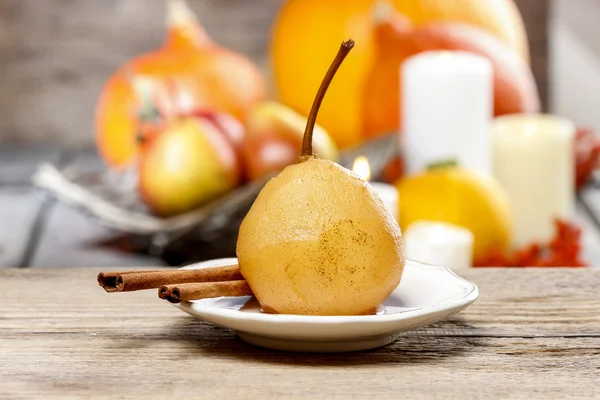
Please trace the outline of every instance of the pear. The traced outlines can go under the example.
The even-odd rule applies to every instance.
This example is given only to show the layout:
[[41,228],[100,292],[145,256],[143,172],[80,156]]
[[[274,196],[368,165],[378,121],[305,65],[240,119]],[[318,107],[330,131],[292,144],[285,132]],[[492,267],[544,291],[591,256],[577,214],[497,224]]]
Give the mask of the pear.
[[312,154],[312,134],[319,108],[328,87],[341,63],[354,45],[353,40],[343,42],[338,54],[321,84],[310,113],[304,136],[301,159],[297,164],[289,166],[265,185],[240,226],[237,249],[240,270],[265,312],[288,314],[317,315],[371,315],[398,285],[401,279],[405,262],[400,228],[377,194],[366,181],[332,161],[319,159]]

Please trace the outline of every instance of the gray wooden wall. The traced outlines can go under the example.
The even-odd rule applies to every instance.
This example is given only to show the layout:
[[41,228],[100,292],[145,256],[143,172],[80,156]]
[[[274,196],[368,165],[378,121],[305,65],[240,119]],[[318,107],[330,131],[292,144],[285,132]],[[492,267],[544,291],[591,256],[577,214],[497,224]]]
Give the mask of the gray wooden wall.
[[[102,84],[115,67],[136,54],[158,47],[163,39],[164,25],[164,0],[0,0],[0,140],[30,140],[59,142],[67,146],[85,145],[93,142],[93,115],[94,105]],[[201,21],[215,40],[252,58],[266,70],[267,66],[266,57],[268,33],[277,10],[284,0],[189,0]],[[547,0],[517,0],[527,22],[532,48],[533,67],[545,99],[547,74]]]

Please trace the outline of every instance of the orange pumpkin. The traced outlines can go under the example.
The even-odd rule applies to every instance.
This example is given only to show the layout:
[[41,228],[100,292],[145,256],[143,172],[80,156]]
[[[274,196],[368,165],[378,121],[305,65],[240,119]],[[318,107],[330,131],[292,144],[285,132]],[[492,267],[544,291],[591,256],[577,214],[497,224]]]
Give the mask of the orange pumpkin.
[[390,14],[390,17],[379,24],[375,31],[378,58],[374,62],[364,87],[365,102],[363,112],[364,131],[367,137],[374,137],[401,129],[400,110],[400,66],[406,58],[419,52],[434,50],[458,50],[470,52],[486,57],[491,61],[494,69],[494,115],[517,113],[538,112],[540,107],[539,95],[533,75],[528,65],[518,54],[492,35],[476,27],[462,23],[442,22],[431,23],[415,27],[401,14]]
[[145,75],[184,89],[185,96],[181,97],[178,109],[182,112],[198,109],[207,109],[225,112],[241,119],[251,107],[265,97],[266,87],[265,81],[257,66],[243,56],[218,46],[209,39],[190,11],[181,0],[172,0],[169,21],[171,25],[164,46],[160,49],[140,56],[128,62],[114,73],[108,80],[102,91],[97,105],[96,116],[97,143],[101,156],[111,166],[127,165],[134,157],[138,149],[136,138],[136,111],[138,102],[133,90],[130,77],[134,75]]
[[[319,116],[319,122],[332,136],[341,148],[359,143],[363,138],[362,112],[364,101],[364,83],[374,57],[373,27],[372,12],[377,0],[288,0],[280,11],[274,26],[271,46],[272,68],[279,97],[282,102],[304,115],[309,113],[314,95],[330,62],[331,50],[337,48],[341,39],[352,37],[356,43],[355,49],[336,76],[322,105]],[[437,21],[457,21],[474,25],[492,34],[527,59],[528,47],[524,24],[513,0],[390,0],[394,6],[416,25]]]

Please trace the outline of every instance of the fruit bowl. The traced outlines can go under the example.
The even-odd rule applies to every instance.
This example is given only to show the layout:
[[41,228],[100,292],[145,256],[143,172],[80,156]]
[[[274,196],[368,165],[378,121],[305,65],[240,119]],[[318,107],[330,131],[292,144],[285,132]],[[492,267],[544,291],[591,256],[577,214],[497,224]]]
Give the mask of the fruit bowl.
[[[394,342],[403,332],[434,323],[454,315],[475,301],[478,296],[478,289],[475,284],[460,277],[447,268],[428,265],[412,261],[407,261],[402,280],[396,290],[386,299],[375,315],[357,316],[318,316],[271,314],[262,312],[259,304],[253,296],[233,297],[225,297],[192,301],[174,305],[181,310],[193,316],[226,328],[235,330],[241,339],[255,346],[279,350],[303,352],[344,352],[374,349]],[[188,266],[182,269],[197,269],[236,264],[237,258],[225,258],[207,261]]]

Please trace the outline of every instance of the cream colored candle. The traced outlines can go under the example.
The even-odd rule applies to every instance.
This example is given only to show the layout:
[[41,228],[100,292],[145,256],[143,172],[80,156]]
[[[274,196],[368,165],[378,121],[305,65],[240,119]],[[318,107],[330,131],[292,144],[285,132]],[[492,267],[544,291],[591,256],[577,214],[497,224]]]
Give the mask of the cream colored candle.
[[402,91],[401,95],[403,130],[401,136],[406,172],[415,173],[425,169],[429,164],[449,160],[455,160],[463,166],[489,175],[492,165],[490,158],[491,152],[490,128],[493,109],[493,72],[491,62],[486,58],[470,53],[458,51],[434,51],[420,53],[407,59],[401,67]]
[[570,120],[548,115],[512,115],[498,118],[493,122],[493,170],[496,177],[505,189],[510,199],[514,225],[514,245],[521,246],[534,241],[547,241],[554,235],[553,220],[558,217],[567,219],[573,214],[574,198],[574,144],[575,126]]

